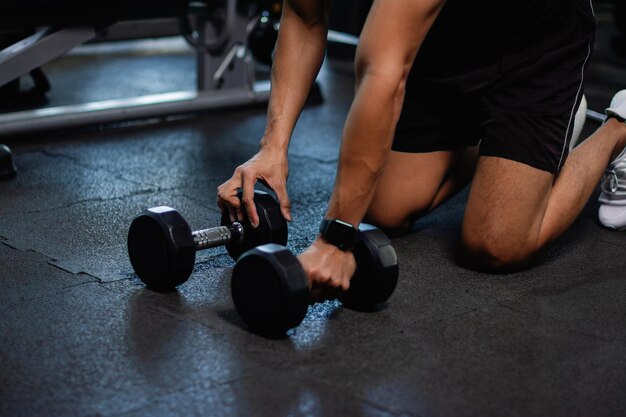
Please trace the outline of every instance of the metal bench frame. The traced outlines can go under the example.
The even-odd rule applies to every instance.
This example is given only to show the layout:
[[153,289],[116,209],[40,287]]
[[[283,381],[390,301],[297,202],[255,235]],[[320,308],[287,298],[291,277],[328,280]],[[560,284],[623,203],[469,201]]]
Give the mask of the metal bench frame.
[[[51,130],[148,118],[162,117],[170,115],[249,105],[269,101],[270,81],[256,81],[252,59],[246,45],[248,17],[237,15],[227,40],[217,53],[198,49],[196,53],[197,69],[197,90],[175,92],[104,101],[4,113],[0,113],[0,137],[5,137]],[[36,33],[0,51],[0,86],[5,84],[65,54],[80,45],[93,39],[105,28],[112,28],[116,23],[96,25],[49,27],[39,29]],[[215,38],[215,27],[200,15],[196,17],[199,39],[209,42]]]

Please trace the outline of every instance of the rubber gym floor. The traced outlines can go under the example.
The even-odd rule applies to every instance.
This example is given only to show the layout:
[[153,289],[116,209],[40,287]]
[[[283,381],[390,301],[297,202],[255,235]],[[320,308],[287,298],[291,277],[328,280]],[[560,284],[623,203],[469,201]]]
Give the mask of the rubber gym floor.
[[[192,278],[172,294],[149,292],[133,273],[126,254],[126,233],[133,216],[148,206],[170,205],[179,209],[194,229],[218,224],[215,189],[256,150],[265,124],[263,106],[168,119],[165,123],[130,123],[112,128],[47,133],[25,138],[2,138],[12,147],[19,170],[17,179],[0,183],[0,416],[471,416],[626,416],[626,234],[603,229],[597,222],[597,204],[593,198],[573,226],[531,270],[507,275],[489,275],[464,270],[454,260],[467,190],[416,223],[412,234],[392,240],[400,261],[400,281],[394,296],[378,311],[365,313],[346,310],[336,301],[311,306],[304,322],[284,339],[267,340],[249,332],[237,316],[230,297],[229,277],[234,263],[222,248],[200,252]],[[195,87],[193,54],[178,39],[85,46],[45,67],[53,83],[52,104],[75,103]],[[299,253],[312,241],[332,189],[342,125],[352,97],[354,80],[348,63],[329,60],[318,78],[326,101],[303,112],[290,149],[289,187],[295,220],[290,226],[289,247]],[[585,90],[591,108],[602,111],[615,91],[626,86],[625,60],[615,57],[608,45],[611,33],[608,14],[598,12],[601,27]],[[596,127],[588,121],[586,133]]]

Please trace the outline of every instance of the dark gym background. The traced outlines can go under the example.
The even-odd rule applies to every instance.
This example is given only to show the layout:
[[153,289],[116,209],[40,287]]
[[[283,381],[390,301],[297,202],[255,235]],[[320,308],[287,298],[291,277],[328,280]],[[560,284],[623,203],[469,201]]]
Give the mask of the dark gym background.
[[[148,206],[169,205],[178,208],[194,228],[218,224],[220,215],[215,203],[216,187],[256,151],[264,126],[265,110],[262,106],[172,118],[0,139],[12,148],[19,176],[0,185],[0,416],[253,416],[464,416],[626,416],[626,234],[602,229],[597,222],[597,203],[592,199],[577,222],[532,270],[508,275],[485,275],[463,269],[453,261],[467,191],[416,223],[413,234],[392,240],[400,261],[400,281],[395,294],[379,312],[363,313],[343,309],[336,301],[312,306],[303,324],[280,340],[266,340],[247,331],[233,309],[228,278],[234,263],[223,248],[200,252],[192,278],[174,293],[162,295],[147,290],[132,272],[126,252],[126,233],[133,216]],[[43,67],[53,87],[48,95],[50,106],[194,88],[194,54],[180,38],[88,44]],[[313,239],[331,193],[342,127],[353,95],[352,48],[334,45],[318,79],[325,102],[308,107],[301,117],[290,148],[289,188],[295,222],[290,224],[289,248],[300,253]],[[615,92],[626,87],[626,50],[624,39],[624,17],[622,2],[595,2],[599,31],[585,90],[590,108],[602,112]],[[333,2],[333,28],[357,34],[367,10],[366,2]],[[16,110],[11,90],[0,103],[4,111]],[[586,134],[598,126],[588,120]],[[28,89],[32,81],[24,79],[20,88]]]

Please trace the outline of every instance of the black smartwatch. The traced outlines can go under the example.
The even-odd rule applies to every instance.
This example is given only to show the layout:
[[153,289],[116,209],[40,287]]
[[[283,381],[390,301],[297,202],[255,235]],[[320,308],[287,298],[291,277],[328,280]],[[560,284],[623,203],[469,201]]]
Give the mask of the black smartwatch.
[[338,219],[328,219],[324,218],[321,223],[319,231],[322,238],[326,241],[342,250],[347,251],[351,250],[355,246],[358,230],[351,224]]

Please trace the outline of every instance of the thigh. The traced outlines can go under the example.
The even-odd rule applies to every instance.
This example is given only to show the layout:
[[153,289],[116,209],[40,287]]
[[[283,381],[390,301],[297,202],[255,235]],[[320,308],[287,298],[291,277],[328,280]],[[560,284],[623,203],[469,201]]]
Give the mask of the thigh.
[[472,157],[476,152],[468,152],[464,149],[450,151],[442,151],[419,153],[391,152],[384,171],[376,186],[373,198],[367,214],[366,220],[388,230],[400,231],[409,226],[416,218],[432,209],[467,184],[471,178],[473,162]]

